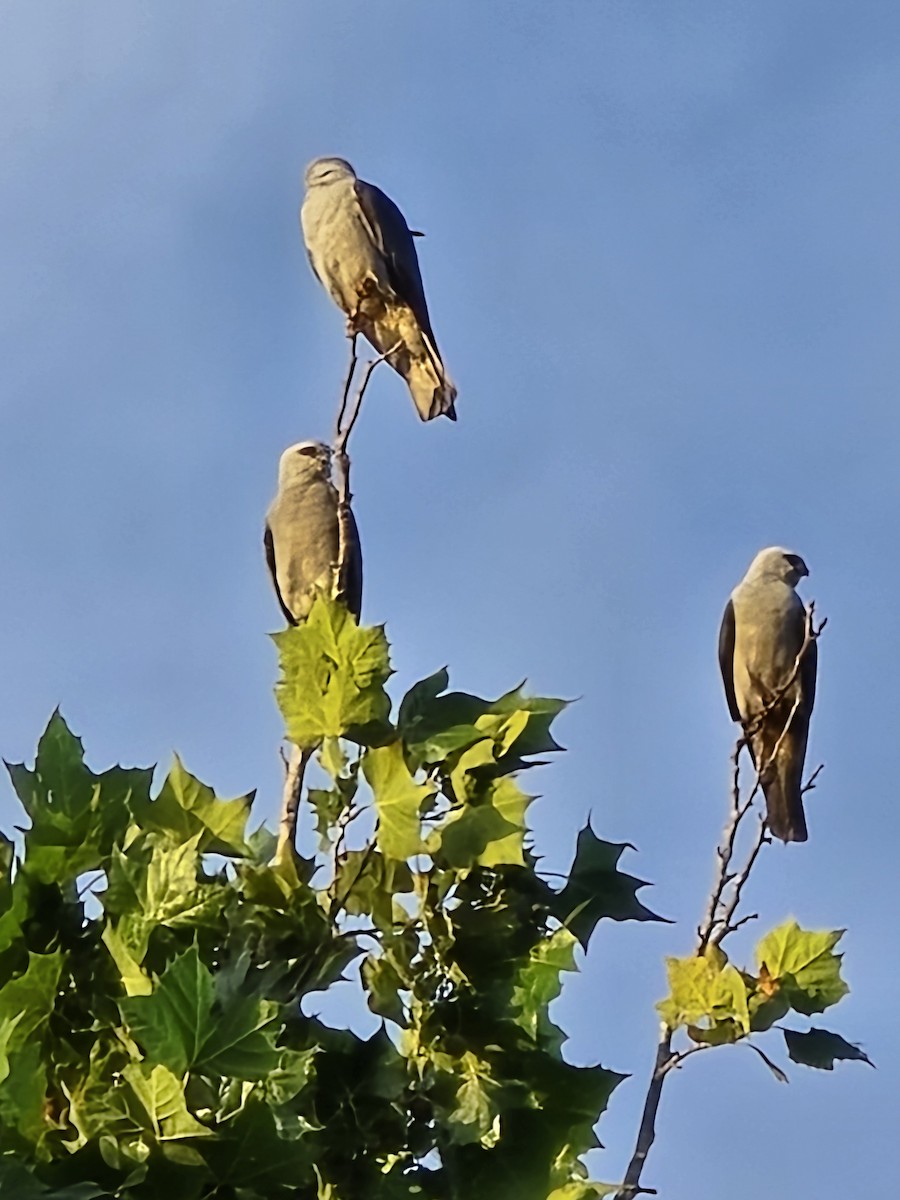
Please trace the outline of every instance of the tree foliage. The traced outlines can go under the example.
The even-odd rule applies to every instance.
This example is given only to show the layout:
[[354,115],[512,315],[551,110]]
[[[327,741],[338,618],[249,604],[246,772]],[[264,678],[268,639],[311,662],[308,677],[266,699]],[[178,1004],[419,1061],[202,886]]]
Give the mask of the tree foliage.
[[[177,760],[154,795],[151,770],[115,767],[97,775],[86,766],[81,742],[56,712],[40,741],[34,766],[9,765],[13,786],[30,820],[19,855],[5,838],[0,853],[0,1197],[262,1200],[292,1197],[328,1200],[489,1197],[523,1200],[576,1200],[610,1190],[587,1180],[579,1158],[596,1143],[595,1126],[623,1075],[604,1066],[569,1063],[549,1008],[599,920],[656,920],[636,896],[642,882],[618,870],[623,849],[583,830],[570,876],[553,887],[541,876],[526,833],[530,798],[518,781],[540,756],[560,750],[550,729],[564,702],[512,691],[494,701],[451,690],[444,669],[412,687],[392,716],[388,646],[382,628],[358,628],[342,607],[320,598],[306,625],[275,635],[282,671],[276,692],[290,739],[315,755],[322,782],[306,794],[319,845],[312,858],[272,859],[274,838],[263,829],[247,834],[252,796],[221,800]],[[305,1015],[302,1001],[349,975],[358,978],[369,1010],[384,1020],[368,1040]]]

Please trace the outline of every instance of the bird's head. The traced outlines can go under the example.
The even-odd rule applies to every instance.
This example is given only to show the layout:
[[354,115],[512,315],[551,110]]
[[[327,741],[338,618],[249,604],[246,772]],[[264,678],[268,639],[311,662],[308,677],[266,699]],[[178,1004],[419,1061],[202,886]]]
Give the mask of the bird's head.
[[315,440],[310,440],[291,445],[282,453],[279,464],[279,485],[298,477],[320,475],[330,479],[332,451],[326,444]]
[[782,581],[794,588],[802,578],[809,575],[809,569],[801,556],[782,547],[769,547],[759,552],[755,557],[747,573],[747,578],[758,579],[766,578]]
[[321,157],[310,162],[305,171],[304,182],[307,189],[346,180],[355,181],[357,177],[351,164],[340,157]]

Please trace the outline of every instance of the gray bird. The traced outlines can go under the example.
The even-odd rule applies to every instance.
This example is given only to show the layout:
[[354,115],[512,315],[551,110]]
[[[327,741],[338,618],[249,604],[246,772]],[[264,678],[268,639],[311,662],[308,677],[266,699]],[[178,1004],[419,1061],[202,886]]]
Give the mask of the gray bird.
[[730,715],[750,733],[749,749],[759,775],[766,802],[769,829],[774,836],[786,842],[808,840],[801,791],[809,724],[815,699],[817,664],[817,642],[811,641],[803,655],[796,676],[765,717],[759,717],[790,680],[805,637],[807,622],[806,610],[794,587],[810,572],[800,556],[779,547],[770,547],[757,553],[741,583],[732,592],[723,617],[719,638],[719,659]]
[[[335,598],[338,587],[338,565],[340,538],[339,497],[331,479],[331,450],[320,441],[307,441],[290,446],[280,457],[278,491],[267,512],[264,539],[266,558],[280,606],[288,623],[294,625],[305,620],[319,591]],[[358,529],[348,507],[344,524],[348,555],[345,585],[345,604],[359,621],[362,589],[362,560]]]
[[351,165],[341,158],[327,157],[311,161],[305,172],[306,191],[300,214],[303,234],[313,272],[348,318],[349,332],[362,332],[380,355],[399,345],[386,359],[405,380],[422,421],[443,415],[456,420],[454,404],[457,392],[444,367],[431,326],[413,235],[397,205],[378,187],[358,179]]

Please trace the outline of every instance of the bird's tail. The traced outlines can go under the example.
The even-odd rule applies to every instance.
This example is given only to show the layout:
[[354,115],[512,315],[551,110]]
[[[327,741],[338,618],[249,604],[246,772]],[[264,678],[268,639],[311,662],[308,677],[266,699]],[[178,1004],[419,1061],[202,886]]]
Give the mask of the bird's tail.
[[415,358],[409,357],[406,371],[401,371],[406,381],[415,405],[421,419],[427,421],[444,414],[452,421],[456,421],[455,403],[457,389],[444,371],[439,358],[435,363],[429,358]]
[[[387,353],[387,360],[406,382],[420,417],[424,422],[445,414],[450,420],[456,421],[455,402],[457,390],[445,369],[442,360],[432,339],[420,326],[411,310],[404,306],[387,310],[383,318],[372,322],[364,331],[371,342],[383,354]],[[386,353],[396,345],[394,352]]]
[[763,780],[763,790],[766,802],[768,826],[773,836],[785,842],[805,842],[808,838],[808,834],[803,805],[798,784],[781,777],[780,773],[775,772],[772,778]]
[[788,730],[776,750],[771,739],[759,736],[753,739],[753,759],[760,773],[762,789],[766,804],[768,827],[773,836],[785,842],[805,842],[808,838],[801,788],[805,746],[798,746],[795,730]]

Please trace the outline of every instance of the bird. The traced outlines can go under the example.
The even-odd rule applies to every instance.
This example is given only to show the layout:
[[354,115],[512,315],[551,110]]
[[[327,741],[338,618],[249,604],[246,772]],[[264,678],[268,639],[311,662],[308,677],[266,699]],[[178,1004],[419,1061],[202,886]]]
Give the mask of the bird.
[[313,273],[348,319],[348,337],[360,332],[405,380],[420,418],[425,422],[443,414],[455,422],[456,389],[445,368],[432,330],[413,234],[398,206],[379,188],[358,178],[351,164],[339,157],[324,157],[313,160],[304,171],[305,193],[300,214],[303,235]]
[[337,599],[342,520],[347,554],[344,582],[344,603],[358,622],[360,617],[362,592],[362,558],[358,530],[351,510],[346,506],[342,515],[338,493],[331,480],[331,449],[321,442],[312,440],[291,445],[281,454],[278,473],[278,490],[266,514],[264,541],[266,559],[280,607],[289,625],[297,625],[306,620],[316,597],[320,592]]
[[810,721],[815,699],[817,671],[817,647],[815,639],[807,640],[807,612],[794,588],[810,572],[802,557],[781,547],[769,547],[757,553],[740,584],[732,592],[724,612],[719,635],[719,661],[731,719],[742,724],[766,802],[768,827],[773,836],[785,842],[806,842],[808,834],[802,799],[802,779]]

